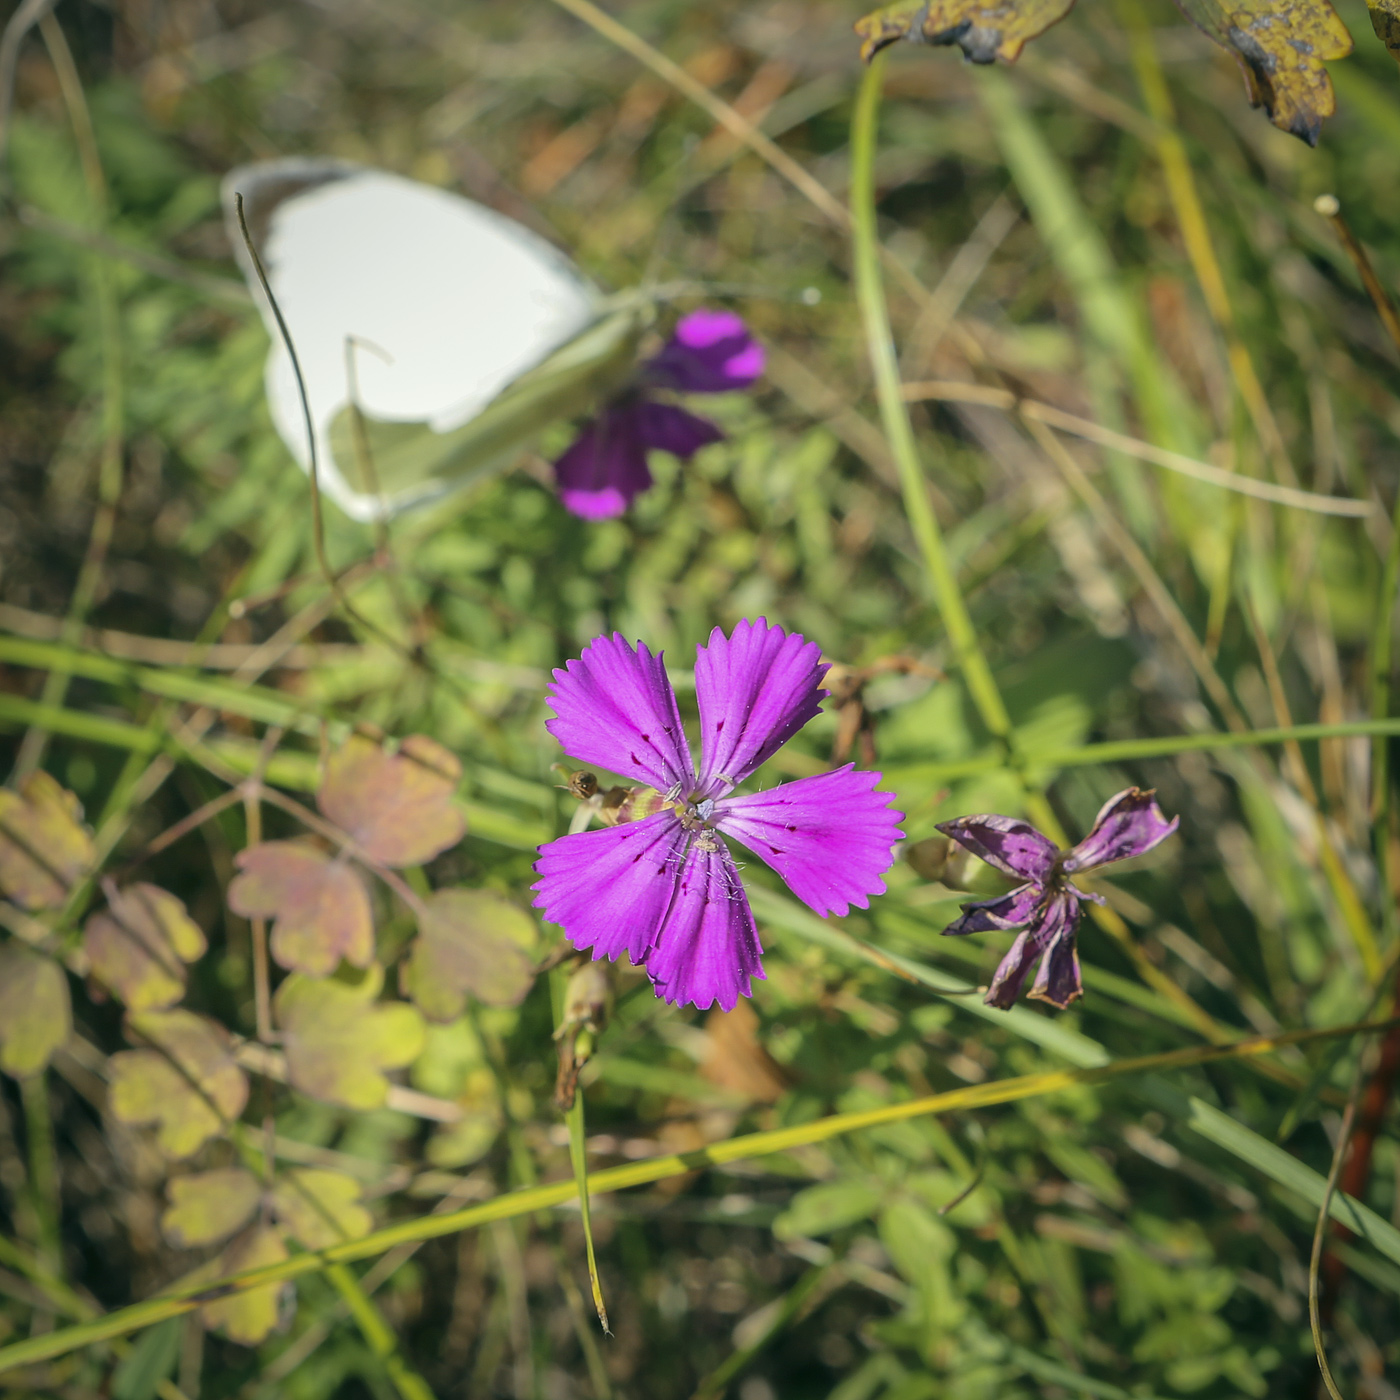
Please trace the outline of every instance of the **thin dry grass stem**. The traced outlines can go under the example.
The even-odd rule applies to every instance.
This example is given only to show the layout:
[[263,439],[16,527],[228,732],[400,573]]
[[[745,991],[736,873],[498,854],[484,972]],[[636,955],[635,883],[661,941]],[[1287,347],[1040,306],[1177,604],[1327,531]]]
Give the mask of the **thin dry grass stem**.
[[1308,1272],[1308,1305],[1310,1329],[1321,1379],[1331,1400],[1343,1400],[1330,1369],[1323,1337],[1319,1303],[1319,1283],[1323,1246],[1333,1198],[1346,1154],[1363,1080],[1362,1066],[1359,1062],[1339,1130],[1312,1241]]
[[[1382,973],[1382,958],[1374,931],[1359,892],[1336,848],[1318,793],[1309,773],[1301,748],[1294,739],[1284,743],[1285,756],[1296,788],[1312,810],[1320,864],[1342,919],[1370,983],[1376,986]],[[1277,722],[1282,728],[1291,728],[1293,722],[1275,652],[1252,606],[1247,611]]]
[[36,231],[54,235],[109,259],[124,262],[153,276],[185,286],[202,296],[229,306],[245,309],[251,305],[251,295],[242,283],[189,266],[177,259],[125,244],[103,233],[84,229],[29,205],[20,205],[15,216],[21,224]]
[[1400,315],[1389,292],[1376,273],[1369,257],[1342,212],[1340,201],[1334,194],[1323,194],[1314,201],[1315,211],[1328,220],[1357,272],[1382,324],[1384,330],[1400,352]]
[[[271,1009],[271,981],[266,918],[254,916],[249,921],[251,936],[255,1013],[258,1040],[268,1045],[275,1041]],[[268,728],[261,744],[254,772],[246,783],[241,785],[245,815],[247,846],[253,847],[262,841],[262,812],[259,798],[267,766],[284,731],[278,726]]]
[[20,48],[25,37],[54,7],[56,0],[23,0],[7,21],[0,39],[0,177],[3,177],[8,155],[8,146],[16,77]]
[[631,30],[587,0],[553,0],[558,5],[630,55],[710,115],[714,121],[755,152],[790,183],[839,229],[849,229],[850,217],[844,205],[813,176],[766,135],[755,124],[708,87]]
[[1156,128],[1153,140],[1179,229],[1206,307],[1226,342],[1228,362],[1238,393],[1282,485],[1295,486],[1298,478],[1247,346],[1239,335],[1233,307],[1186,150],[1177,128],[1175,109],[1155,45],[1156,40],[1138,0],[1121,0],[1119,11],[1128,28],[1132,61],[1143,97]]
[[1029,431],[1093,515],[1100,529],[1120,553],[1183,651],[1201,683],[1231,730],[1244,733],[1250,727],[1180,608],[1141,547],[1120,522],[1078,462],[1045,423],[1032,416],[1022,416]]
[[1009,390],[991,386],[941,380],[906,382],[902,391],[908,401],[931,400],[977,404],[1031,418],[1081,438],[1221,488],[1269,502],[1319,514],[1360,518],[1374,514],[1376,508],[1373,502],[1351,500],[1275,484],[1226,470],[1144,441],[1034,399],[1021,398]]
[[[1369,700],[1372,716],[1386,716],[1390,707],[1395,608],[1400,587],[1400,493],[1396,494],[1393,510],[1391,536],[1385,558],[1376,615],[1372,631],[1369,664]],[[1397,882],[1392,846],[1391,782],[1387,744],[1373,742],[1371,768],[1371,816],[1373,852],[1380,872],[1384,915],[1389,933],[1394,935],[1397,916],[1394,893]],[[1329,220],[1361,279],[1387,335],[1400,352],[1400,313],[1372,267],[1369,257],[1342,214],[1339,200],[1331,194],[1318,197],[1313,207]]]
[[908,373],[930,363],[965,299],[982,275],[994,254],[1019,220],[1020,212],[1014,201],[1002,192],[986,209],[968,239],[961,245],[921,308],[909,333],[901,360],[903,372]]

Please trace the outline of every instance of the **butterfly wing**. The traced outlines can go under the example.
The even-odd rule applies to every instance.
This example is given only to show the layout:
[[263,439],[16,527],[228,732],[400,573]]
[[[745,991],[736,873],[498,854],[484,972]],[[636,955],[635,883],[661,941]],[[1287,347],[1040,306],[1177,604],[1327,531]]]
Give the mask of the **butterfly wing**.
[[546,424],[586,413],[622,385],[634,370],[640,339],[654,317],[651,304],[639,299],[605,314],[549,357],[508,385],[486,408],[461,426],[439,433],[420,425],[379,420],[346,404],[332,419],[328,435],[331,452],[355,488],[373,496],[375,487],[391,500],[423,499],[425,484],[435,491],[464,486],[508,465]]
[[[450,483],[444,468],[457,462],[453,480],[468,479],[519,449],[524,439],[507,442],[506,422],[526,423],[529,415],[497,415],[484,433],[471,425],[503,392],[600,328],[601,296],[565,256],[529,229],[471,201],[399,176],[338,161],[294,159],[238,168],[224,182],[226,212],[245,273],[257,285],[233,215],[234,192],[242,193],[249,227],[295,345],[310,405],[321,481],[327,492],[354,517],[369,520],[441,494]],[[308,468],[310,453],[296,378],[269,307],[259,298],[273,342],[265,374],[272,418],[293,456]],[[361,438],[333,427],[353,402],[361,408],[367,431]],[[578,387],[594,378],[594,366],[573,359]],[[363,466],[366,441],[380,490],[374,493]],[[599,340],[604,358],[618,349],[616,335]],[[547,393],[532,409],[539,415],[551,399]],[[535,416],[532,431],[549,420]],[[558,380],[560,366],[543,376]]]

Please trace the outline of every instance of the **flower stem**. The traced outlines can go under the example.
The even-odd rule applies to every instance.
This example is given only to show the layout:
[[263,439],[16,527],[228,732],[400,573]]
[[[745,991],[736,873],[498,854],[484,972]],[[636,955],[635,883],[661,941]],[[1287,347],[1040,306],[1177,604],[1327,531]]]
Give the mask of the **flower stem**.
[[967,687],[985,727],[1011,750],[1013,746],[1013,726],[959,589],[930,500],[907,407],[904,400],[881,273],[876,211],[875,170],[878,118],[885,59],[882,53],[866,69],[856,102],[851,135],[851,205],[856,296],[864,326],[882,424],[896,464],[906,512],[923,560],[931,592]]

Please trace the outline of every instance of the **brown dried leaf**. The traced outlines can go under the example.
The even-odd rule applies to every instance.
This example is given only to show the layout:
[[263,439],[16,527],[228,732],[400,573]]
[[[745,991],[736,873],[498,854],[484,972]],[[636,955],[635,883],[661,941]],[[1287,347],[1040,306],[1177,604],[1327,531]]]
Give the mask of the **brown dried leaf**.
[[116,1118],[130,1124],[156,1124],[158,1144],[172,1157],[186,1158],[241,1114],[249,1095],[246,1076],[233,1060],[231,1038],[220,1024],[184,1010],[139,1013],[128,1018],[128,1038],[146,1040],[158,1048],[119,1052],[109,1060],[109,1105]]
[[408,1065],[422,1050],[424,1033],[422,1018],[414,1008],[402,1003],[374,1004],[383,984],[383,969],[374,964],[357,987],[333,979],[315,981],[294,973],[278,989],[274,1004],[286,1054],[289,1080],[294,1087],[311,1097],[357,1109],[374,1109],[383,1103],[389,1087],[382,1070]]
[[360,1203],[361,1185],[353,1177],[334,1171],[319,1169],[294,1169],[276,1181],[272,1195],[274,1211],[289,1235],[308,1250],[322,1249],[346,1240],[359,1238],[369,1233],[373,1223],[372,1214]]
[[536,924],[527,911],[491,891],[446,888],[429,896],[407,970],[407,987],[414,1001],[430,1020],[447,1023],[461,1014],[468,992],[489,1005],[517,1005],[533,983],[533,960],[527,951],[537,940]]
[[229,884],[228,903],[235,912],[247,917],[276,918],[270,945],[272,955],[281,966],[319,978],[334,972],[342,958],[357,968],[367,968],[374,955],[373,920],[368,894],[356,870],[345,861],[333,859],[316,847],[300,842],[268,842],[246,849],[236,856],[241,873]]
[[373,860],[391,867],[419,864],[458,842],[465,830],[465,822],[451,801],[462,772],[459,761],[449,751],[424,735],[404,738],[397,754],[390,754],[358,734],[329,758],[317,801],[324,815],[348,832]]
[[988,65],[998,58],[1010,62],[1016,60],[1025,44],[1065,17],[1075,0],[940,0],[899,0],[858,20],[855,27],[862,40],[861,57],[868,62],[878,51],[900,40],[947,46],[957,45],[971,62]]
[[224,1168],[172,1178],[166,1187],[170,1203],[161,1219],[162,1230],[172,1245],[183,1248],[212,1244],[236,1232],[248,1222],[260,1201],[261,1185],[253,1174],[241,1168]]
[[730,1012],[713,1009],[706,1018],[705,1033],[708,1044],[706,1056],[701,1065],[701,1075],[719,1087],[741,1095],[752,1102],[775,1103],[786,1091],[791,1081],[787,1071],[773,1059],[759,1039],[760,1022],[756,1013],[747,1001],[741,1000]]
[[1371,22],[1376,35],[1385,45],[1395,59],[1400,63],[1400,0],[1367,0]]
[[1335,93],[1323,61],[1345,57],[1353,47],[1350,34],[1328,0],[1175,0],[1181,11],[1200,29],[1235,56],[1243,72],[1251,104],[1264,107],[1274,125],[1316,146],[1322,120],[1335,112]]
[[[231,1340],[250,1347],[259,1344],[271,1333],[290,1323],[295,1297],[293,1286],[287,1281],[239,1291],[200,1308],[201,1320],[206,1328],[220,1331]],[[284,1261],[288,1253],[280,1231],[272,1227],[260,1227],[237,1239],[220,1257],[210,1274],[214,1277],[224,1277]]]
[[82,809],[78,799],[43,771],[35,771],[22,781],[18,792],[0,788],[0,889],[28,910],[62,906],[72,885],[90,868],[96,856],[90,834],[82,823]]
[[19,1079],[42,1071],[53,1055],[67,1040],[71,1030],[71,1007],[66,975],[58,963],[13,940],[0,946],[0,1068]]
[[159,1009],[180,1001],[186,986],[186,964],[194,961],[206,951],[206,938],[177,897],[151,884],[137,883],[113,895],[107,911],[89,917],[84,930],[84,947],[93,975],[135,1012]]

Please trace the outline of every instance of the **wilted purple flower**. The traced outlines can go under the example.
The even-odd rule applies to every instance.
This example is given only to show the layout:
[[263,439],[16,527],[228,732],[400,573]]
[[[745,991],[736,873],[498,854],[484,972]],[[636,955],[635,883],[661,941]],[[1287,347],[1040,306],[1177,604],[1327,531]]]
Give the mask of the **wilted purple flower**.
[[729,1009],[751,992],[750,977],[763,977],[758,931],[725,836],[735,838],[775,869],[797,896],[822,916],[868,906],[868,896],[882,892],[902,814],[890,809],[888,795],[874,791],[881,774],[846,767],[739,797],[732,791],[818,713],[824,667],[818,646],[761,620],[741,622],[727,639],[717,628],[698,650],[695,670],[703,757],[697,774],[662,658],[639,642],[634,649],[618,634],[597,639],[555,676],[550,701],[557,717],[546,726],[571,756],[650,786],[663,801],[662,810],[635,822],[565,836],[540,848],[535,904],[580,948],[613,960],[625,951],[634,964],[644,965],[658,994],[673,1003]]
[[555,463],[560,496],[567,509],[583,518],[600,519],[621,514],[636,496],[653,484],[646,457],[649,450],[663,450],[683,459],[724,436],[714,423],[652,396],[657,389],[694,393],[719,393],[748,387],[763,371],[766,355],[737,313],[702,308],[682,317],[662,351],[641,366],[637,381],[581,428],[577,438]]
[[1022,930],[998,968],[985,1001],[996,1008],[1010,1009],[1033,962],[1042,959],[1030,995],[1062,1010],[1083,993],[1075,936],[1086,899],[1102,903],[1102,897],[1077,890],[1069,877],[1149,851],[1177,829],[1179,817],[1168,821],[1149,792],[1133,787],[1111,798],[1101,809],[1089,834],[1068,852],[1060,852],[1051,841],[1024,821],[999,815],[966,816],[938,825],[938,829],[999,871],[1026,882],[997,899],[964,903],[962,916],[943,931],[945,936],[1014,928]]

